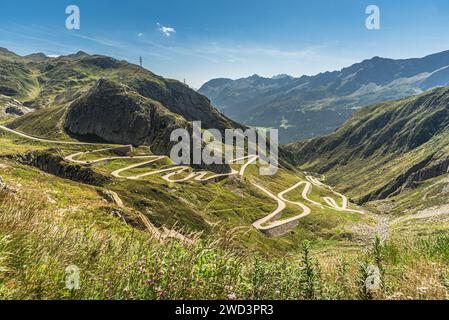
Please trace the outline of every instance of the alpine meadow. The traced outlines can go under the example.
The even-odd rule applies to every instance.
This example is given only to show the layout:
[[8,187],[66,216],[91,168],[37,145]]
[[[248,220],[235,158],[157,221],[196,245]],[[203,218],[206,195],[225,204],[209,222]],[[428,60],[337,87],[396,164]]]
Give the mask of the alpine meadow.
[[[152,1],[78,1],[70,6],[54,1],[20,1],[4,4],[0,14],[0,300],[182,300],[170,311],[173,316],[211,317],[215,314],[276,316],[276,305],[244,305],[237,301],[328,300],[447,300],[449,296],[449,89],[448,4],[438,0],[410,4],[408,15],[402,10],[403,1],[313,1],[178,1],[169,4]],[[206,301],[227,301],[218,311]],[[420,17],[423,23],[411,25],[407,19]],[[204,304],[188,305],[191,300],[202,300]]]

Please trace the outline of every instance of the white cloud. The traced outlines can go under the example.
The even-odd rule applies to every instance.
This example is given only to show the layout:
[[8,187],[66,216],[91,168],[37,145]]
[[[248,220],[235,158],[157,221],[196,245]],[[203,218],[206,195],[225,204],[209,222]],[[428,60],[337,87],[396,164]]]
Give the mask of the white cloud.
[[144,35],[144,33],[138,33],[137,37],[138,36],[139,37],[143,37]]
[[166,36],[168,37],[172,36],[170,35],[177,32],[176,31],[173,27],[167,27],[163,26],[158,23],[157,22],[158,28],[158,30]]

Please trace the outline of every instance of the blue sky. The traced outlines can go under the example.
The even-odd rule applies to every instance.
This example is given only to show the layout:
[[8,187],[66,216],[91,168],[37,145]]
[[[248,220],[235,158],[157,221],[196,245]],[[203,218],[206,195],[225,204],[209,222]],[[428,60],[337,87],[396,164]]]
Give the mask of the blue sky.
[[[418,57],[449,49],[449,0],[370,1],[358,0],[177,0],[164,1],[144,0],[113,1],[101,0],[46,1],[22,0],[9,1],[0,0],[0,45],[21,54],[43,52],[49,55],[69,54],[81,50],[91,53],[103,54],[138,63],[139,55],[143,57],[145,67],[163,76],[186,81],[196,88],[212,78],[221,77],[239,78],[255,74],[266,76],[285,73],[297,76],[335,70],[374,56],[397,58]],[[372,3],[381,9],[381,30],[369,30],[365,28],[365,8]],[[66,7],[72,4],[79,6],[81,13],[81,29],[69,31],[65,27]]]

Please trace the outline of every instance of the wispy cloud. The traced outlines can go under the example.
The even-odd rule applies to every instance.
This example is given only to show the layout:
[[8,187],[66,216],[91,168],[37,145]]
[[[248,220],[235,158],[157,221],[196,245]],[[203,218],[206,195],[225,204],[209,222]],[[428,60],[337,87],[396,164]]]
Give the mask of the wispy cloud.
[[96,37],[83,35],[76,33],[70,33],[70,35],[81,39],[87,40],[103,45],[116,48],[121,48],[123,47],[122,43],[117,41],[101,37]]
[[163,26],[159,23],[157,23],[158,29],[158,30],[166,36],[169,37],[174,33],[176,33],[176,31],[173,27],[169,27]]
[[226,56],[232,60],[242,61],[241,57],[246,56],[262,56],[275,58],[282,59],[293,59],[304,58],[316,55],[320,48],[316,47],[308,47],[303,49],[297,50],[293,50],[283,49],[275,47],[270,46],[250,45],[242,45],[232,44],[223,46],[215,42],[202,47],[201,50],[204,52],[208,52],[212,54],[218,54]]
[[16,48],[16,50],[20,50],[24,53],[28,54],[31,53],[35,53],[38,48],[42,51],[49,53],[61,54],[74,51],[74,49],[72,46],[59,42],[56,37],[48,37],[44,31],[44,35],[37,27],[33,31],[23,32],[26,28],[21,28],[21,26],[17,26],[13,29],[21,31],[12,31],[5,29],[0,28],[0,38],[4,39],[6,34],[10,40],[7,42],[1,41],[11,48]]
[[219,59],[215,59],[214,55],[206,54],[202,54],[201,51],[196,50],[194,46],[178,46],[180,45],[174,46],[168,46],[154,41],[148,40],[140,40],[141,43],[151,47],[162,55],[167,59],[177,60],[187,57],[192,57],[198,59],[204,60],[215,63],[219,63],[220,61]]
[[139,37],[143,37],[144,35],[144,33],[138,33],[137,36]]

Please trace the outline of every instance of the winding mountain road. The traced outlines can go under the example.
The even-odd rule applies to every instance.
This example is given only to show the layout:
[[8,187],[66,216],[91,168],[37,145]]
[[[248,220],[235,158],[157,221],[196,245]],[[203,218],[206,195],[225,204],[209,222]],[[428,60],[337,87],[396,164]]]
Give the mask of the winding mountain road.
[[307,180],[317,187],[321,187],[327,189],[342,199],[342,203],[341,207],[336,201],[336,200],[330,197],[323,197],[323,200],[327,203],[330,208],[340,211],[344,211],[363,214],[365,213],[364,211],[352,209],[349,209],[349,202],[348,198],[344,195],[335,191],[333,188],[323,183],[318,179],[312,176],[306,176]]
[[171,177],[192,171],[192,168],[188,166],[173,166],[168,168],[146,172],[135,176],[123,176],[122,173],[136,168],[140,168],[164,159],[170,159],[166,156],[145,155],[127,156],[107,157],[94,160],[76,160],[75,158],[88,154],[113,151],[119,149],[123,149],[123,147],[116,148],[101,149],[93,151],[75,153],[64,158],[66,161],[84,165],[92,165],[109,162],[116,160],[131,159],[151,159],[146,161],[131,165],[117,170],[111,173],[111,175],[117,178],[121,178],[131,180],[138,180],[142,178],[163,173],[170,172],[162,177],[166,182],[177,183],[193,180],[203,182],[219,178],[238,175],[243,176],[248,166],[254,163],[258,160],[259,156],[248,156],[236,159],[230,162],[230,164],[242,162],[247,160],[239,171],[232,169],[230,173],[218,174],[212,174],[207,171],[196,171],[192,172],[183,178],[177,179],[172,179]]
[[[277,209],[265,217],[253,223],[253,227],[262,232],[267,233],[270,235],[282,235],[292,230],[300,222],[298,221],[312,213],[311,209],[307,206],[300,202],[295,202],[285,199],[285,195],[290,192],[297,188],[304,183],[301,182],[280,193],[276,196],[266,189],[254,183],[252,184],[266,194],[278,203]],[[280,219],[282,213],[287,207],[286,203],[289,203],[299,207],[302,209],[302,213],[293,217],[281,220]]]
[[27,139],[36,141],[41,142],[55,144],[76,145],[90,145],[94,146],[99,144],[91,143],[76,142],[70,141],[60,141],[50,140],[33,136],[19,131],[14,130],[2,125],[0,125],[0,130],[2,130],[13,134]]
[[[349,209],[349,202],[347,197],[337,192],[314,177],[309,175],[306,179],[281,192],[276,196],[264,187],[252,181],[251,184],[272,199],[277,202],[277,208],[270,214],[252,224],[255,229],[272,236],[280,236],[292,230],[296,227],[300,220],[312,213],[312,209],[308,206],[301,202],[288,200],[285,196],[304,185],[304,189],[301,193],[302,198],[308,203],[319,208],[325,208],[326,206],[316,201],[312,200],[309,196],[314,186],[327,189],[342,199],[341,207],[333,197],[323,197],[323,199],[329,209],[364,214],[364,211]],[[193,171],[191,167],[185,166],[172,166],[168,168],[153,170],[140,174],[132,176],[123,176],[122,173],[137,168],[142,168],[162,160],[169,159],[165,156],[159,156],[147,154],[142,155],[106,157],[93,160],[79,160],[75,159],[84,155],[105,152],[122,151],[127,148],[131,150],[130,146],[117,145],[116,147],[99,149],[94,151],[81,152],[75,153],[64,158],[65,161],[78,164],[91,166],[97,164],[102,164],[111,162],[116,160],[131,159],[141,159],[145,161],[116,170],[110,174],[116,178],[132,180],[137,180],[149,176],[161,174],[166,174],[161,178],[170,183],[179,183],[192,180],[202,182],[224,177],[237,176],[244,177],[247,167],[256,163],[259,157],[254,155],[240,158],[233,161],[230,163],[242,165],[239,171],[232,169],[230,173],[220,174],[215,174],[205,171]],[[101,144],[51,140],[37,137],[14,130],[0,125],[1,130],[35,141],[53,144],[97,146]],[[281,219],[282,213],[287,207],[287,203],[301,209],[301,213],[291,218]],[[175,179],[173,177],[184,173],[188,173],[185,177],[181,178]]]

